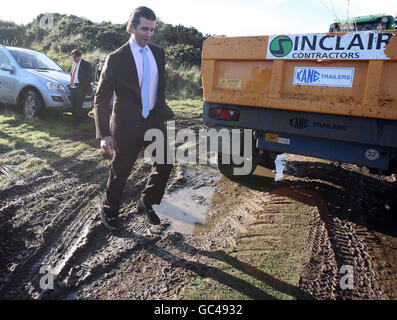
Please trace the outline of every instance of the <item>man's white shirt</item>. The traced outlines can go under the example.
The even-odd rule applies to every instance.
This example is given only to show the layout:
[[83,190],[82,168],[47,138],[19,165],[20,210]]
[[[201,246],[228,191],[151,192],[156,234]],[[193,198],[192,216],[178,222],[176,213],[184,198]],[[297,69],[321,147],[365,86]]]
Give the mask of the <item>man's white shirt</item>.
[[[78,77],[79,69],[81,63],[81,59],[80,59],[77,64],[77,69],[75,73],[74,82],[72,83],[76,84],[79,83]],[[73,71],[73,68],[72,69]]]
[[[150,63],[150,77],[149,100],[149,107],[151,111],[153,109],[157,101],[158,76],[158,69],[156,61],[153,54],[148,45],[146,45],[143,49],[145,50]],[[136,41],[130,39],[130,46],[135,62],[138,76],[140,88],[142,84],[143,72],[143,68],[142,53],[141,51],[142,47],[139,46]]]

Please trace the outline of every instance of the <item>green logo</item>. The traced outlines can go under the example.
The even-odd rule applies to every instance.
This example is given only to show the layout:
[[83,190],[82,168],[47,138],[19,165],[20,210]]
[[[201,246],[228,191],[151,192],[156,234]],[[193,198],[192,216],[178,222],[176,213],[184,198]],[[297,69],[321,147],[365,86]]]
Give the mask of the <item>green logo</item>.
[[272,41],[270,45],[270,50],[272,54],[276,57],[283,57],[287,55],[291,52],[293,45],[292,40],[287,36],[279,36],[272,40]]

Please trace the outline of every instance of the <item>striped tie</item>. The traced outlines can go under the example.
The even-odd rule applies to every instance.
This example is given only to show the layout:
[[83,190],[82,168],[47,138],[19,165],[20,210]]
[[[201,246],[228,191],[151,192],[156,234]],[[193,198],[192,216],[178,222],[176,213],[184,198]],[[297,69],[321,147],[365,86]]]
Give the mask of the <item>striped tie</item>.
[[142,47],[141,52],[142,52],[143,70],[143,75],[141,88],[142,108],[142,116],[146,119],[148,116],[150,111],[149,104],[149,99],[150,77],[150,63],[146,53],[146,49]]

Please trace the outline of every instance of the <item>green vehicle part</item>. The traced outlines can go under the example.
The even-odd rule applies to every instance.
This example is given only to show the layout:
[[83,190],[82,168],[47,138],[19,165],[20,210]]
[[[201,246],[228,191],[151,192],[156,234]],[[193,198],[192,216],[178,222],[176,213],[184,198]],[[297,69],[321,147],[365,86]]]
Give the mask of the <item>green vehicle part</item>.
[[397,18],[391,15],[381,14],[375,14],[377,15],[372,15],[355,17],[343,20],[336,21],[330,25],[329,32],[334,32],[357,31],[374,31],[389,30],[393,30],[397,28]]

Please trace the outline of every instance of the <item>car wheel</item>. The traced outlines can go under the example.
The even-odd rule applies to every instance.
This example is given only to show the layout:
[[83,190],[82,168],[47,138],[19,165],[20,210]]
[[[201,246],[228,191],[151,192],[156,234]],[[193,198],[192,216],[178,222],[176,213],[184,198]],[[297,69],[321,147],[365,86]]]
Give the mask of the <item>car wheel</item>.
[[25,117],[25,119],[31,119],[34,117],[38,116],[43,115],[44,109],[44,103],[38,93],[32,90],[30,90],[25,93],[23,97],[22,102],[23,113]]

